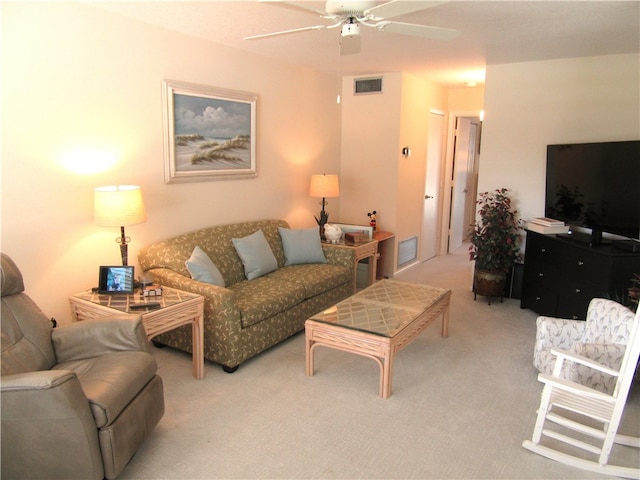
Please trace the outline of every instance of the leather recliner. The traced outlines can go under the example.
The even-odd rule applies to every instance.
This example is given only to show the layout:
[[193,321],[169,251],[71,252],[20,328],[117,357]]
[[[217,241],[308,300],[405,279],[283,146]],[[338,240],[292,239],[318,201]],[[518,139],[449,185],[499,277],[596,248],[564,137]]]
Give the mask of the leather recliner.
[[0,385],[1,417],[1,476],[3,480],[16,478],[115,479],[124,468],[164,414],[163,380],[157,374],[157,363],[149,351],[149,345],[140,316],[123,314],[54,328],[53,324],[25,293],[22,275],[13,261],[6,254],[1,254],[1,376]]

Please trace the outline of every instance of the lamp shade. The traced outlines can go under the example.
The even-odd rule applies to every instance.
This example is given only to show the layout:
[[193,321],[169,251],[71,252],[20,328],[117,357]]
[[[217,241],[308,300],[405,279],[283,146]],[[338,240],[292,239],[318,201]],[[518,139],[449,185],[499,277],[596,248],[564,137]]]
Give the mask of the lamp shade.
[[339,181],[337,175],[317,174],[319,175],[312,175],[311,179],[309,195],[312,197],[323,198],[339,197],[340,194],[339,189]]
[[94,223],[99,226],[111,227],[118,226],[125,226],[143,223],[147,220],[141,190],[139,186],[129,185],[119,185],[117,186],[105,186],[94,189]]

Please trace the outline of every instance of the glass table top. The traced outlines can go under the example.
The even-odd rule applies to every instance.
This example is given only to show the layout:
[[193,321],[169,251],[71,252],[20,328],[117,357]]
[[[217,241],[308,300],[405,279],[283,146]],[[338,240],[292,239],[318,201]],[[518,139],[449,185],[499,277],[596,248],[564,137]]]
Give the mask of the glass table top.
[[[148,296],[144,296],[138,292],[129,295],[125,294],[102,294],[89,290],[73,295],[75,298],[127,313],[144,313],[155,309],[168,307],[174,305],[199,297],[199,295],[167,287],[162,287],[162,295]],[[153,309],[149,308],[135,309],[129,308],[134,305],[157,304],[161,306]]]
[[432,306],[449,294],[450,290],[434,287],[391,280],[381,280],[373,285],[342,301],[330,308],[311,317],[315,321],[338,325],[343,327],[388,337],[392,337],[405,326]]

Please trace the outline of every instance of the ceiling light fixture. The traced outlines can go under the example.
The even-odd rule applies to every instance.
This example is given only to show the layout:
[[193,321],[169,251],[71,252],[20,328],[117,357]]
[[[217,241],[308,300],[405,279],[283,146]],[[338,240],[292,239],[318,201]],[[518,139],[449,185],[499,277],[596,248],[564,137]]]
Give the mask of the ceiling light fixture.
[[355,23],[355,19],[352,16],[349,20],[349,23],[344,24],[341,29],[341,37],[355,37],[360,35],[360,27],[358,23]]

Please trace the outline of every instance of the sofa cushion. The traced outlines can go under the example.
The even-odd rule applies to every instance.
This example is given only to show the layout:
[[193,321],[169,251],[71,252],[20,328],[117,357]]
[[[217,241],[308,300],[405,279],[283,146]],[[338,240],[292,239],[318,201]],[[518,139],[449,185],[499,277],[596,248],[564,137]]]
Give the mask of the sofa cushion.
[[278,231],[278,227],[289,227],[284,220],[260,220],[258,221],[238,223],[209,227],[187,233],[143,247],[138,253],[138,257],[142,270],[146,272],[166,268],[186,277],[190,276],[185,263],[197,245],[206,253],[222,274],[227,287],[236,283],[246,280],[244,266],[234,247],[232,239],[245,237],[259,230],[263,232],[279,265],[283,266],[285,261],[281,238]]
[[283,267],[268,276],[285,282],[301,286],[304,290],[304,298],[310,298],[316,296],[341,285],[348,282],[353,281],[353,270],[345,266],[330,264],[306,264]]
[[286,282],[268,275],[249,281],[240,282],[230,287],[235,295],[235,304],[241,315],[241,324],[243,328],[251,326],[280,313],[303,301],[305,297],[305,290],[303,286],[294,283]]
[[242,238],[233,238],[232,242],[243,264],[246,278],[250,280],[260,277],[277,269],[278,267],[277,261],[262,231],[258,230],[252,234]]
[[290,229],[279,227],[279,231],[282,241],[286,261],[285,266],[301,264],[309,264],[326,263],[326,259],[323,252],[319,234],[318,228],[302,229]]
[[196,280],[208,283],[222,287],[225,287],[225,283],[221,273],[205,252],[198,246],[196,246],[193,251],[191,256],[185,263],[186,266],[192,278]]
[[76,360],[57,364],[53,369],[58,370],[69,370],[75,372],[85,394],[89,401],[96,424],[98,428],[111,424],[140,391],[140,386],[145,384],[155,376],[157,369],[157,364],[154,358],[149,353],[138,351],[123,351],[82,360]]

